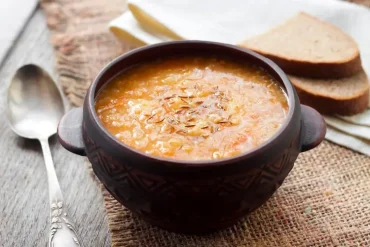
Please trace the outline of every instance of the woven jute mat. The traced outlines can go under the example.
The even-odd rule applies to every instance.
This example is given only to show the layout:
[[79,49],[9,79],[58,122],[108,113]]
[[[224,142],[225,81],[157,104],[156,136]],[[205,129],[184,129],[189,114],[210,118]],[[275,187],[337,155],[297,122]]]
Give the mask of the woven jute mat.
[[[231,228],[211,234],[200,236],[175,234],[153,227],[134,216],[103,189],[106,210],[108,214],[113,246],[190,247],[264,246],[268,247],[283,246],[359,246],[366,247],[370,246],[370,158],[325,141],[315,150],[301,154],[297,160],[294,168],[278,191],[266,204]],[[51,43],[55,50],[58,71],[61,83],[72,104],[81,105],[86,90],[100,69],[112,59],[129,50],[129,46],[117,41],[107,29],[107,23],[125,10],[125,0],[51,0],[42,2],[42,6],[46,13],[48,25],[51,31]],[[370,0],[356,0],[370,6]]]

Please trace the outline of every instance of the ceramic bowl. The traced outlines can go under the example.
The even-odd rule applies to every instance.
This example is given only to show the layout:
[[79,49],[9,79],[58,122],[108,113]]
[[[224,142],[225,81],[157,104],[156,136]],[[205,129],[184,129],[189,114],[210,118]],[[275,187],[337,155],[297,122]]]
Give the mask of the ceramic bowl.
[[[212,231],[230,226],[262,205],[272,196],[290,172],[299,153],[315,148],[324,138],[326,127],[321,115],[313,109],[300,104],[294,88],[285,73],[272,61],[252,51],[235,46],[219,43],[199,41],[177,41],[148,46],[131,51],[112,61],[101,71],[88,90],[83,107],[74,109],[65,115],[59,124],[58,133],[60,143],[68,150],[74,153],[87,156],[96,175],[108,190],[119,202],[146,221],[167,230],[186,233],[199,233]],[[262,67],[276,79],[286,91],[289,104],[289,110],[285,123],[268,141],[254,149],[231,158],[217,160],[187,161],[155,157],[136,150],[120,142],[102,126],[94,109],[95,98],[99,90],[115,76],[131,66],[161,57],[190,55],[188,54],[225,56],[234,60],[246,61]]]

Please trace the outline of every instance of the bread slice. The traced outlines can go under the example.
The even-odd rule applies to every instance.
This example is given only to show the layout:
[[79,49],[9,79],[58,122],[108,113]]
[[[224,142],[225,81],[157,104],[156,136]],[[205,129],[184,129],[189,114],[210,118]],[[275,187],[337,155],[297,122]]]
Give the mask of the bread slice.
[[299,77],[289,75],[290,80],[295,87],[301,103],[312,107],[324,114],[354,115],[364,111],[368,107],[369,101],[369,89],[370,85],[366,73],[362,71],[348,78],[336,79],[318,79]]
[[284,23],[263,34],[251,38],[239,45],[252,50],[269,58],[279,65],[285,72],[296,75],[301,76],[317,78],[339,78],[352,76],[361,70],[361,61],[358,48],[356,43],[352,38],[337,27],[328,23],[322,21],[305,13],[301,12]]

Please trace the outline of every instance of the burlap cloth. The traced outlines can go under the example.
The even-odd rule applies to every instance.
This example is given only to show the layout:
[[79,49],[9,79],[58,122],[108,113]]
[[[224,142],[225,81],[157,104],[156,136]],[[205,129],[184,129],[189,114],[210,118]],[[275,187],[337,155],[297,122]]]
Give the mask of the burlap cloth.
[[[106,210],[108,214],[113,246],[146,246],[171,247],[180,246],[187,247],[264,246],[268,247],[283,246],[359,246],[366,247],[370,246],[370,158],[325,141],[315,150],[301,154],[297,160],[294,168],[279,190],[265,205],[231,228],[205,236],[183,235],[171,233],[146,224],[134,216],[103,190]],[[72,104],[81,105],[86,90],[100,69],[112,59],[130,49],[127,45],[117,41],[113,35],[108,32],[107,25],[109,21],[123,12],[125,8],[125,0],[56,0],[42,2],[42,6],[46,13],[48,25],[51,31],[51,42],[55,50],[57,67],[62,85]],[[357,1],[370,6],[370,0],[358,0]]]

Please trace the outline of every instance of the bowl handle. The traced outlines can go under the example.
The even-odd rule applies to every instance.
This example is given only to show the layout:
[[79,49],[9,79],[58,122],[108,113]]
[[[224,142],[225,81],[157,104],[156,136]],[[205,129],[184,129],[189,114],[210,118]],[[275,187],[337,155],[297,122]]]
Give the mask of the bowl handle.
[[326,132],[326,124],[322,116],[314,109],[305,105],[301,105],[302,118],[302,122],[301,153],[312,149],[319,145],[323,140],[325,136]]
[[85,147],[83,140],[82,133],[82,129],[83,111],[82,107],[78,108],[75,108],[71,110],[63,116],[59,123],[57,133],[59,141],[64,148],[71,152],[82,156],[86,156]]

